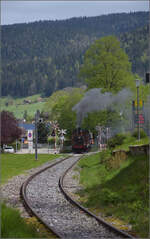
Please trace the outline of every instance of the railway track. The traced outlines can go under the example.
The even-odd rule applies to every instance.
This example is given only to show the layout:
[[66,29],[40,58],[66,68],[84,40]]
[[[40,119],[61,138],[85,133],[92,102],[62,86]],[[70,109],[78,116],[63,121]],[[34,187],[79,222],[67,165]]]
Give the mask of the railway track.
[[60,238],[87,238],[91,239],[102,238],[133,238],[133,237],[124,232],[117,229],[107,223],[102,219],[97,217],[77,203],[70,197],[65,188],[63,184],[63,181],[67,173],[77,162],[81,157],[80,155],[73,155],[68,158],[63,159],[45,168],[33,175],[22,185],[21,190],[21,194],[24,203],[28,210],[33,214],[48,228],[52,231]]

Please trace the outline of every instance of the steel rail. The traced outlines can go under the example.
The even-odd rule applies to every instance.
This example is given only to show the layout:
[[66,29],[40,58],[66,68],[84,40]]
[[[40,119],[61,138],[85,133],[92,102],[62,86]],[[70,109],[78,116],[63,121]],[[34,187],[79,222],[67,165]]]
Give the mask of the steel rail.
[[48,225],[33,209],[32,211],[32,206],[29,202],[26,195],[26,189],[29,183],[34,177],[48,169],[51,168],[56,165],[68,159],[71,156],[68,156],[62,159],[57,162],[55,162],[44,168],[40,170],[34,174],[29,177],[22,185],[20,191],[20,196],[22,200],[22,202],[25,208],[29,214],[29,215],[33,216],[34,215],[46,228],[54,233],[57,237],[61,238],[60,234]]
[[101,223],[113,231],[119,234],[119,235],[124,237],[125,238],[132,238],[132,239],[136,237],[133,237],[129,234],[113,226],[109,223],[104,220],[103,218],[99,217],[98,217],[94,214],[88,210],[76,201],[74,200],[73,199],[65,189],[64,183],[64,179],[66,175],[75,165],[83,156],[81,157],[67,169],[64,173],[59,179],[59,185],[60,189],[64,195],[67,200],[71,203],[79,208],[87,214],[95,218],[98,222],[99,223]]

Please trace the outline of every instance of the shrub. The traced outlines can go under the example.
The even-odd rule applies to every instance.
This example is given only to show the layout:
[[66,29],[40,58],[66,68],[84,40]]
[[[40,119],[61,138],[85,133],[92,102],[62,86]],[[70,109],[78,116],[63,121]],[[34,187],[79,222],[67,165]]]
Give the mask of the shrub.
[[[12,146],[16,152],[16,142],[15,142],[11,144],[8,144],[8,146]],[[17,150],[20,150],[21,147],[21,143],[19,142],[17,142]]]
[[[53,136],[49,136],[48,139],[48,141],[50,145],[55,143],[55,138]],[[59,142],[59,138],[60,137],[56,136],[56,141],[57,145]]]
[[72,144],[70,140],[65,140],[64,142],[64,146],[70,146]]
[[66,147],[68,148],[64,148],[59,152],[62,153],[71,153],[72,151],[71,147]]
[[120,202],[121,198],[119,194],[116,192],[114,192],[107,188],[103,188],[101,191],[101,199],[104,204],[107,205],[111,203],[115,203],[113,204]]
[[27,225],[24,220],[20,215],[18,210],[8,207],[4,204],[2,204],[2,208],[1,233],[2,238],[40,238],[39,234],[36,231],[35,226],[34,228],[32,224],[29,224]]
[[110,155],[110,151],[108,150],[104,151],[104,150],[100,153],[100,157],[101,163],[103,163],[109,159]]
[[[140,129],[140,138],[145,138],[147,136],[143,129]],[[138,130],[137,129],[133,132],[132,136],[136,138],[138,137]]]
[[115,136],[108,140],[108,146],[109,148],[113,148],[117,145],[119,145],[123,144],[123,142],[126,137],[125,135],[121,134],[116,134]]

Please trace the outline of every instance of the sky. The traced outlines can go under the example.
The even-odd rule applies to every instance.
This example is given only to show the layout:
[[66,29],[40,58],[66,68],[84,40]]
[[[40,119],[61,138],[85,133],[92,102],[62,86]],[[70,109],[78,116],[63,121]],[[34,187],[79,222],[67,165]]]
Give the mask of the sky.
[[1,25],[5,25],[17,23],[25,23],[37,21],[42,20],[55,20],[66,19],[74,17],[87,16],[97,16],[105,14],[114,13],[128,12],[141,11],[149,11],[149,0],[145,0],[131,1],[133,0],[125,1],[107,1],[109,0],[101,1],[102,0],[96,1],[79,1],[81,0],[71,1],[32,1],[27,0],[25,1],[13,1],[11,0],[7,1],[1,0]]

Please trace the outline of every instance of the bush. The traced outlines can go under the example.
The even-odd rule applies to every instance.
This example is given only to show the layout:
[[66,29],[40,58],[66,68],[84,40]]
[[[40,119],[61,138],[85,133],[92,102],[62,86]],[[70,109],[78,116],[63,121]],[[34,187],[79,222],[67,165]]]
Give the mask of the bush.
[[68,148],[64,148],[59,152],[62,153],[71,153],[72,151],[71,147],[66,147]]
[[1,234],[2,238],[40,238],[40,236],[36,231],[35,226],[34,228],[32,224],[28,225],[30,224],[27,225],[24,220],[20,215],[19,211],[6,206],[5,204],[2,204],[1,225]]
[[[48,141],[50,145],[55,143],[55,138],[53,136],[49,136],[48,139]],[[56,136],[56,141],[57,145],[59,142],[59,138],[60,137]]]
[[[8,146],[12,146],[16,152],[16,142],[15,142],[11,144],[8,144]],[[20,150],[21,147],[21,143],[19,142],[17,142],[17,150]]]
[[105,205],[109,205],[107,204],[115,203],[113,204],[120,202],[121,198],[119,194],[116,192],[111,191],[109,188],[103,188],[101,191],[101,199],[104,204]]
[[[147,136],[143,129],[140,129],[140,138],[145,138]],[[133,137],[138,138],[138,130],[135,130],[132,135]]]
[[108,150],[102,150],[104,151],[100,152],[100,157],[101,163],[103,163],[109,159],[110,155],[110,151]]
[[126,137],[125,135],[121,134],[116,134],[115,136],[108,140],[108,147],[110,148],[114,148],[115,146],[123,144],[123,142]]
[[69,140],[65,140],[64,142],[64,146],[69,146],[73,143]]

